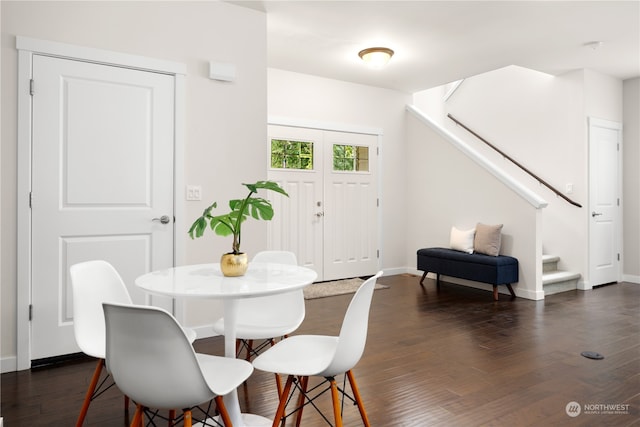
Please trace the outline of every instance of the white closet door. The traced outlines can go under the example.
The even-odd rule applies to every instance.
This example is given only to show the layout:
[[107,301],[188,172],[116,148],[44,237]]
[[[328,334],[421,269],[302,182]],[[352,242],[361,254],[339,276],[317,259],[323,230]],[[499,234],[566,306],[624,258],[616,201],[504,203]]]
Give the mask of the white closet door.
[[134,278],[150,270],[168,267],[173,264],[174,237],[173,220],[174,79],[168,75],[44,56],[34,55],[33,76],[35,92],[33,96],[32,187],[32,332],[31,360],[78,352],[73,333],[72,297],[68,274],[71,264],[93,259],[104,259],[112,263],[123,277],[135,302],[160,304],[171,310],[171,300],[154,297],[153,301],[133,285]]

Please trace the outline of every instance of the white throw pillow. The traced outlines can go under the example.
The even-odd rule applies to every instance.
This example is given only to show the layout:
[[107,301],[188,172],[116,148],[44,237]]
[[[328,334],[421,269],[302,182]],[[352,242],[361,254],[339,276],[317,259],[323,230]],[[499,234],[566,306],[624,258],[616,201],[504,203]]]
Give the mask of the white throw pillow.
[[460,230],[452,226],[450,236],[450,248],[456,250],[471,254],[474,250],[474,244],[475,228],[468,230]]

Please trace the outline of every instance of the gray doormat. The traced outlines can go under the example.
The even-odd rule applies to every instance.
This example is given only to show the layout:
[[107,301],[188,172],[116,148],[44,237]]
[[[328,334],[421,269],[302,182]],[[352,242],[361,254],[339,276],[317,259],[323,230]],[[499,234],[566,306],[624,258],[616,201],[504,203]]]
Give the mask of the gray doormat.
[[[312,299],[321,298],[352,293],[354,293],[365,280],[358,278],[353,278],[349,279],[346,279],[334,281],[315,283],[303,289],[305,299]],[[376,283],[375,289],[386,289],[388,286]]]

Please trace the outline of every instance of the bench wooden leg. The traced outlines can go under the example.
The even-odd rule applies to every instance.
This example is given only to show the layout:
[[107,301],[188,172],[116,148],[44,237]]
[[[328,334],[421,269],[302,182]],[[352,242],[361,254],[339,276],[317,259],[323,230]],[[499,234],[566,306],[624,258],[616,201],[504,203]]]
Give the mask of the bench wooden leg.
[[423,282],[426,277],[428,272],[426,271],[425,271],[420,281],[420,285],[424,286],[423,285]]
[[[498,301],[498,289],[497,285],[493,285],[493,294],[494,300]],[[505,284],[507,287],[512,297],[512,298],[516,298],[516,295],[511,285],[512,284]]]

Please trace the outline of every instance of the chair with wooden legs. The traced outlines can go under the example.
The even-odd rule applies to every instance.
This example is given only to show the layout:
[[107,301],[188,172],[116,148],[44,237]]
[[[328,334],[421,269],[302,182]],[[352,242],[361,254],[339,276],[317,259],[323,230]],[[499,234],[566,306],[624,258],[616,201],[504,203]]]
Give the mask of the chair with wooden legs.
[[[131,427],[142,427],[145,414],[149,414],[151,423],[158,410],[169,410],[182,407],[182,416],[175,421],[182,421],[185,427],[192,427],[195,407],[205,413],[198,421],[207,425],[232,426],[222,397],[235,389],[251,375],[253,368],[249,362],[238,359],[196,353],[184,331],[170,313],[158,307],[114,304],[103,304],[106,327],[106,365],[118,387],[138,405],[131,423]],[[219,417],[219,421],[209,413],[210,401],[215,401]]]
[[[105,363],[105,331],[104,316],[102,312],[102,302],[109,302],[127,304],[132,304],[132,300],[120,275],[110,263],[102,260],[94,260],[71,265],[70,270],[70,275],[73,299],[73,310],[74,332],[75,339],[82,352],[97,359],[96,366],[88,387],[85,396],[76,424],[77,427],[82,426],[86,417],[91,402],[114,384],[108,381],[108,374],[100,381]],[[189,339],[193,342],[197,336],[194,330],[186,329]],[[124,396],[125,416],[127,416],[129,403],[128,396]]]
[[[376,280],[382,275],[381,271],[361,284],[350,303],[343,321],[339,336],[307,335],[298,335],[289,337],[281,341],[254,359],[253,364],[255,368],[264,371],[285,374],[287,378],[273,422],[273,427],[277,427],[281,422],[284,427],[287,417],[296,414],[296,425],[300,426],[304,406],[309,403],[318,409],[313,401],[326,391],[331,391],[335,426],[342,427],[341,397],[350,399],[357,405],[364,425],[369,427],[370,425],[352,370],[363,354],[367,336],[369,312]],[[350,385],[353,396],[347,395],[345,386],[339,388],[335,377],[344,374]],[[286,407],[296,389],[300,392],[296,408],[286,413]],[[325,378],[321,384],[308,390],[308,380],[312,376]],[[326,415],[320,414],[327,420]]]

